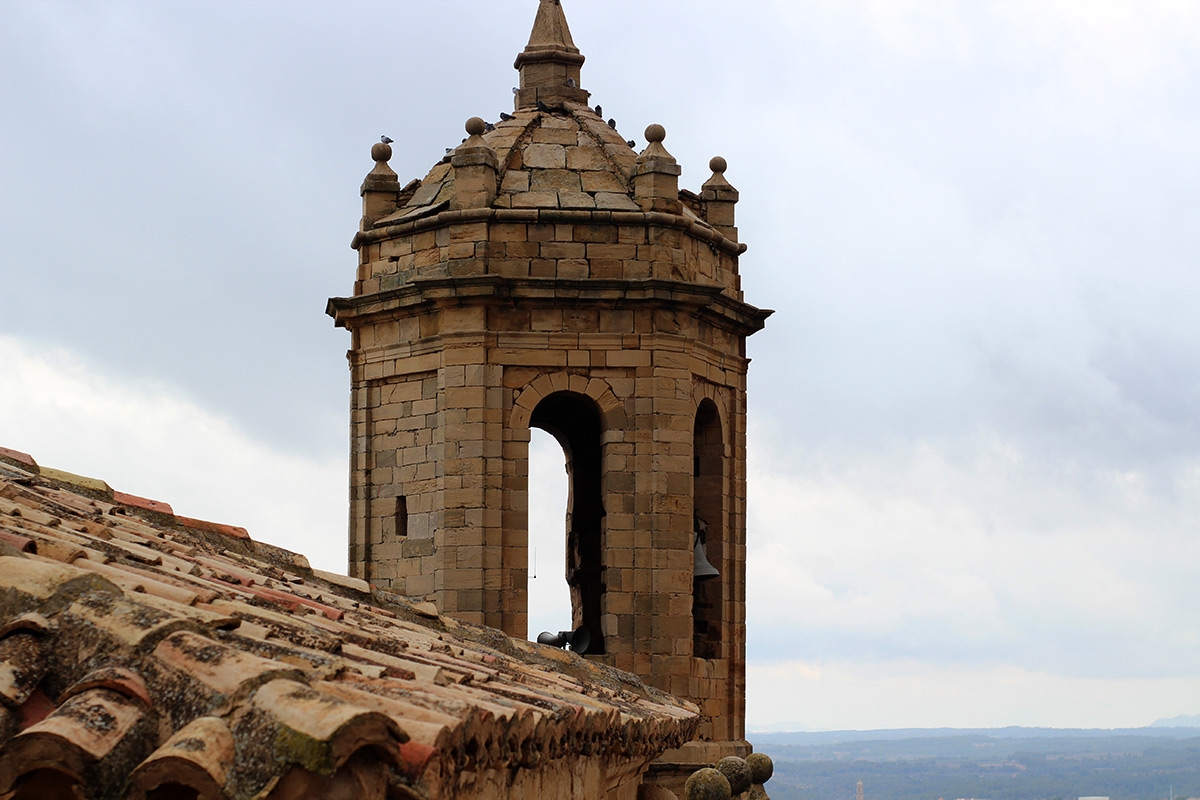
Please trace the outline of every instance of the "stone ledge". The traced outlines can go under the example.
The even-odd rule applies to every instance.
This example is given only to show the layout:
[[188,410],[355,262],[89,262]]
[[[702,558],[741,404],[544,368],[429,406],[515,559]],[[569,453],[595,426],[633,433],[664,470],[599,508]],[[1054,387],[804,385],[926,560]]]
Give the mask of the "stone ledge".
[[351,248],[357,250],[363,246],[465,222],[511,223],[515,222],[536,223],[607,224],[671,228],[681,230],[694,238],[704,241],[731,255],[738,256],[748,249],[746,244],[733,241],[708,224],[683,215],[658,211],[643,212],[635,211],[603,210],[523,209],[488,208],[446,211],[357,233],[352,240]]

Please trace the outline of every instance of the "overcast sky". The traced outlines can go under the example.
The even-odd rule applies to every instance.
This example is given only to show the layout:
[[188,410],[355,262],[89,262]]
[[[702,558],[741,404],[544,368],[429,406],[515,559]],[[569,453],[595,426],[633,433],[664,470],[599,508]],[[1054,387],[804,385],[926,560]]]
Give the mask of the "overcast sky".
[[[1188,1],[682,0],[563,0],[576,42],[588,58],[582,84],[640,147],[647,123],[664,124],[686,188],[699,189],[710,156],[723,154],[738,190],[746,301],[778,312],[750,342],[749,719],[751,727],[1133,726],[1200,710],[1200,43],[1200,3]],[[512,60],[528,38],[536,0],[399,0],[350,3],[3,0],[0,20],[0,445],[30,452],[40,463],[105,479],[119,489],[172,502],[178,512],[246,526],[258,538],[307,553],[318,567],[345,570],[349,337],[322,314],[327,297],[352,292],[361,183],[373,141],[388,133],[401,181],[420,176],[461,138],[464,119],[511,110]],[[545,457],[534,467],[553,484],[562,468]],[[539,576],[562,571],[539,556]]]

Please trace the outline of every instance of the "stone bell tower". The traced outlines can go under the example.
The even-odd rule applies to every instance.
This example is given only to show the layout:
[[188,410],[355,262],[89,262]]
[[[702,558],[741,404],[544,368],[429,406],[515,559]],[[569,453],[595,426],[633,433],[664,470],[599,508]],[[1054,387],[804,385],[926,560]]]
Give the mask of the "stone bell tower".
[[[559,0],[541,0],[529,44],[515,61],[521,76],[513,113],[492,124],[472,117],[464,140],[420,179],[401,186],[389,164],[389,144],[372,148],[375,165],[362,184],[363,218],[353,244],[360,258],[352,297],[330,299],[327,313],[353,334],[349,357],[352,383],[350,567],[353,574],[396,593],[434,602],[443,614],[527,637],[528,453],[531,426],[550,432],[565,449],[570,483],[566,570],[576,626],[587,627],[593,641],[586,656],[618,667],[698,704],[704,716],[698,752],[675,754],[680,763],[744,751],[746,459],[746,337],[761,329],[769,313],[743,302],[738,271],[740,245],[733,215],[739,193],[725,180],[726,161],[717,157],[699,193],[679,189],[680,167],[666,148],[664,127],[651,124],[640,154],[590,102],[580,80],[584,55],[575,47]],[[699,549],[719,575],[696,580],[697,530],[706,529]]]

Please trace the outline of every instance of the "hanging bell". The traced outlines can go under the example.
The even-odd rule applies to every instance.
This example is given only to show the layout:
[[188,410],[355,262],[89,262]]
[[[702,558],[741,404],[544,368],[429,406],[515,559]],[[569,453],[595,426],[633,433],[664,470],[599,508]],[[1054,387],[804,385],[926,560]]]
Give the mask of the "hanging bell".
[[719,577],[720,573],[708,560],[705,551],[704,543],[698,534],[695,541],[694,558],[694,580],[701,580],[715,577]]

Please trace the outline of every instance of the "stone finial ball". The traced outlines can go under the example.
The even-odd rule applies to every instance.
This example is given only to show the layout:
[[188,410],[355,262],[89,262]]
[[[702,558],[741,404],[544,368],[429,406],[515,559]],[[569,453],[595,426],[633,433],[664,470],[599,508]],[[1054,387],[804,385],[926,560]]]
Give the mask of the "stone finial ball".
[[745,759],[751,771],[753,784],[764,784],[770,779],[773,774],[773,763],[770,757],[763,753],[752,753]]
[[373,145],[371,152],[372,159],[377,162],[388,162],[392,156],[392,148],[389,144],[378,142]]
[[723,174],[727,169],[727,162],[722,156],[716,156],[711,159],[709,165],[712,171],[717,174]]
[[659,143],[665,140],[666,134],[665,128],[659,124],[650,124],[645,131],[645,137],[648,142],[655,143]]
[[724,775],[730,784],[732,795],[738,795],[746,791],[751,787],[752,779],[752,772],[750,767],[744,759],[734,756],[730,756],[720,759],[715,768]]
[[486,122],[481,118],[477,117],[473,117],[467,120],[465,127],[466,132],[472,136],[482,135],[486,129]]
[[703,768],[692,774],[687,780],[685,786],[685,800],[731,800],[732,793],[729,781],[719,770],[711,768]]

